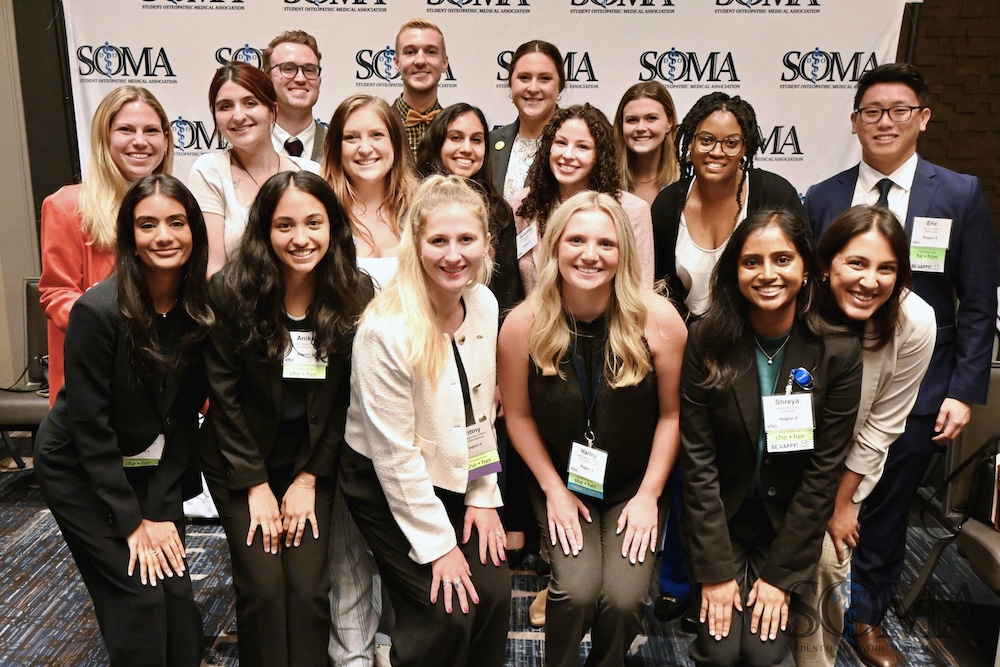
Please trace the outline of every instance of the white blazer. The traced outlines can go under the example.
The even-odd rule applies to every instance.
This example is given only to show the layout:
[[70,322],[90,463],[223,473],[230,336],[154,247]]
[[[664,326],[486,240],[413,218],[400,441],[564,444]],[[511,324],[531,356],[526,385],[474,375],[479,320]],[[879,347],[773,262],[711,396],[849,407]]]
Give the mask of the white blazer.
[[[347,417],[346,442],[353,450],[371,459],[395,520],[410,543],[410,558],[423,565],[439,558],[456,546],[457,539],[442,502],[434,494],[434,486],[465,495],[466,506],[499,507],[502,503],[496,473],[468,482],[468,453],[464,401],[457,367],[450,343],[442,375],[436,384],[416,372],[409,362],[410,340],[404,327],[367,319],[361,321],[354,340],[351,382],[351,402]],[[492,292],[483,285],[476,285],[465,292],[466,318],[454,335],[468,379],[473,410],[477,422],[495,423],[496,347],[498,324],[498,304]]]

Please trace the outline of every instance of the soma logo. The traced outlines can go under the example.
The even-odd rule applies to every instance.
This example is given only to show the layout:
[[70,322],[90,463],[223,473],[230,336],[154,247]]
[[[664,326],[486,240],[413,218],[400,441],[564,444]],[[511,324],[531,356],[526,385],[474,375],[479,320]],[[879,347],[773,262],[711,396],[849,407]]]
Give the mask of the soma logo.
[[257,49],[250,47],[248,43],[242,47],[232,48],[226,47],[222,47],[216,50],[215,55],[215,59],[220,65],[224,65],[230,62],[243,62],[261,68],[263,64],[262,52]]
[[[389,82],[398,79],[401,74],[395,62],[395,50],[389,45],[380,50],[366,49],[361,50],[356,53],[356,62],[359,67],[355,76],[356,80],[368,80],[374,77]],[[456,81],[450,65],[442,74],[442,81]]]
[[76,50],[79,63],[79,73],[82,77],[97,74],[110,78],[117,76],[132,77],[175,77],[165,48],[144,47],[136,51],[128,47],[117,47],[106,42],[101,46],[82,45]]
[[[590,54],[586,51],[582,52],[569,51],[564,54],[563,65],[566,83],[583,81],[592,82],[598,81]],[[507,81],[509,77],[511,64],[513,56],[513,51],[508,50],[499,53],[497,59],[500,69],[497,74],[496,81]]]
[[800,79],[814,83],[821,82],[857,82],[864,74],[878,66],[875,54],[858,51],[846,57],[839,52],[824,52],[817,47],[811,51],[791,51],[786,53],[783,58],[784,71],[781,76],[781,82],[791,82]]
[[699,81],[718,83],[725,81],[732,82],[740,82],[732,52],[711,52],[699,55],[695,52],[685,52],[672,48],[667,52],[648,51],[641,54],[639,63],[644,71],[639,76],[639,80],[645,82],[658,78],[669,83]]
[[188,120],[180,116],[169,124],[174,138],[173,142],[175,150],[186,152],[194,151],[217,150],[225,149],[228,145],[221,135],[215,128],[210,129],[201,121]]

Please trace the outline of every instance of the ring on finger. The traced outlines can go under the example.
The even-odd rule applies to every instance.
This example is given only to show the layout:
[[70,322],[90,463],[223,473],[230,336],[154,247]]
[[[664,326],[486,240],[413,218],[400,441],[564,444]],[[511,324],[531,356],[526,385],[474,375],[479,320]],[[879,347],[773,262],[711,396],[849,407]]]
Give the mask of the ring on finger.
[[446,580],[442,580],[442,585],[445,586],[451,586],[453,585],[451,581]]
[[463,589],[463,585],[460,581],[454,583],[454,587],[456,590],[460,590]]
[[306,525],[304,524],[306,523],[305,521],[301,521],[297,524],[300,526]]
[[155,556],[160,554],[161,552],[161,550],[155,550],[149,553],[154,556]]

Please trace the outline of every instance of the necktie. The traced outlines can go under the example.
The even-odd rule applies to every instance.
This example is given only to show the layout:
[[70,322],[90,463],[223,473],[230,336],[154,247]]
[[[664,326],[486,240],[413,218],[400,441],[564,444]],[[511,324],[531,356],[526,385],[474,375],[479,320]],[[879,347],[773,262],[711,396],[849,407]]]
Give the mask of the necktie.
[[888,195],[891,189],[894,184],[893,181],[887,178],[883,178],[875,185],[879,193],[879,197],[876,203],[876,206],[884,207],[888,208]]
[[423,114],[411,108],[407,113],[405,120],[405,127],[413,127],[422,123],[430,123],[441,110],[437,109],[429,111],[425,114]]
[[285,141],[284,148],[289,155],[295,157],[299,157],[303,154],[304,147],[302,143],[299,139],[292,137]]

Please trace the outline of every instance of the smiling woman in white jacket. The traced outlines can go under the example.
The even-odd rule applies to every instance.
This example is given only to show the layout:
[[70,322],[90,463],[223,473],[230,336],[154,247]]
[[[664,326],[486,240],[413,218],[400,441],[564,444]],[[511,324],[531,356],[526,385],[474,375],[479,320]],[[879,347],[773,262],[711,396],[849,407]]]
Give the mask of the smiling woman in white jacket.
[[355,341],[345,450],[342,455],[340,484],[347,504],[376,559],[396,614],[391,661],[396,666],[427,664],[431,657],[437,665],[503,665],[509,617],[510,583],[505,557],[505,539],[497,508],[502,504],[496,476],[499,464],[494,433],[498,305],[486,286],[492,263],[486,202],[459,177],[433,176],[422,185],[411,204],[399,249],[399,271],[395,280],[371,304],[362,319]]

